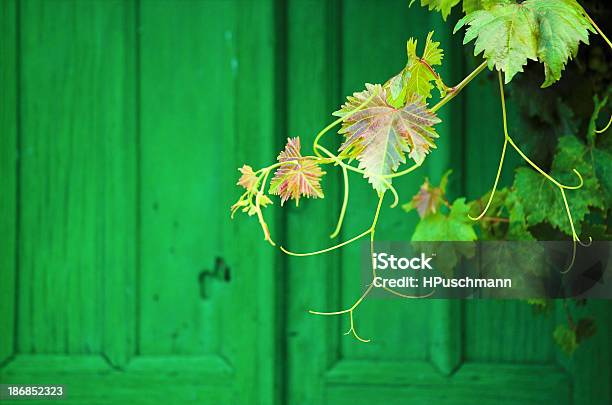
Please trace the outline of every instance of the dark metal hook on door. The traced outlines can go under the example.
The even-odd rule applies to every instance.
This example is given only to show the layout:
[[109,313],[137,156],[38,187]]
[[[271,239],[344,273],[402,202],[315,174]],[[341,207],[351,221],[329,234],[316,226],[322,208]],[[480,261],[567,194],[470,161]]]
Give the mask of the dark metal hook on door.
[[200,295],[203,300],[209,298],[211,290],[211,284],[215,282],[229,282],[231,279],[230,270],[224,260],[220,257],[216,257],[214,266],[212,270],[208,269],[203,270],[199,273],[198,277],[198,281],[200,289]]

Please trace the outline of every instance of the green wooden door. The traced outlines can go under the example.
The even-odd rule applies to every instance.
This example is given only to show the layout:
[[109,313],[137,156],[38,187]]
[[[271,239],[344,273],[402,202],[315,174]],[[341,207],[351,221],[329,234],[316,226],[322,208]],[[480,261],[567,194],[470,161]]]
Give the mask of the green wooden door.
[[[443,73],[450,83],[458,81],[472,64],[439,16],[397,0],[132,0],[5,0],[0,3],[0,305],[0,383],[67,384],[69,404],[182,403],[243,405],[258,404],[430,404],[513,403],[605,404],[612,403],[609,337],[612,320],[609,302],[592,302],[589,309],[598,316],[599,331],[568,361],[550,339],[555,318],[534,318],[526,304],[512,301],[487,302],[370,300],[356,311],[357,328],[373,343],[363,344],[342,335],[348,326],[346,318],[314,317],[307,309],[334,310],[350,304],[360,292],[357,245],[327,256],[291,259],[266,245],[253,218],[229,219],[229,207],[236,197],[236,168],[246,162],[257,168],[274,160],[287,135],[309,139],[332,119],[330,112],[365,82],[381,82],[403,67],[405,41],[410,35],[423,38],[431,28],[443,42],[449,64]],[[451,184],[453,192],[476,196],[490,186],[501,140],[495,85],[484,77],[472,85],[451,108],[444,109],[439,147],[418,174],[396,182],[404,200],[411,196],[426,175],[436,180],[450,166],[461,180]],[[324,247],[338,212],[341,190],[337,175],[325,177],[327,198],[276,212],[268,218],[274,233],[290,247],[300,251]],[[356,179],[351,182],[350,211],[342,238],[357,234],[367,226],[376,204],[372,190]],[[408,239],[416,222],[399,209],[383,209],[378,238]]]
[[223,191],[235,182],[235,168],[247,157],[264,160],[272,159],[274,53],[271,38],[274,26],[271,2],[245,3],[234,1],[25,1],[1,1],[2,98],[1,102],[2,198],[2,306],[1,383],[67,384],[68,404],[176,403],[229,404],[265,403],[274,397],[274,314],[273,251],[261,247],[258,231],[247,223],[228,222],[232,195]]

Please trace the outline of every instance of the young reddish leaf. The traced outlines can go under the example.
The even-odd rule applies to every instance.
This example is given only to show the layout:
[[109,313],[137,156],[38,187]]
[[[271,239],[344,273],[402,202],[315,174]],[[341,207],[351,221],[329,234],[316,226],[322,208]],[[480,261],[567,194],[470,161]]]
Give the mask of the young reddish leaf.
[[258,182],[258,178],[253,170],[251,166],[245,164],[242,168],[237,169],[241,172],[241,176],[237,184],[243,187],[247,190],[252,192],[256,192],[256,186]]
[[401,207],[408,212],[414,209],[416,209],[421,219],[430,214],[435,214],[438,210],[441,204],[445,202],[445,193],[449,175],[453,171],[449,170],[442,177],[439,187],[434,187],[429,183],[429,179],[427,177],[424,183],[420,188],[418,193],[413,197],[411,201]]
[[420,188],[418,193],[413,198],[410,203],[405,205],[404,209],[408,211],[412,209],[416,209],[420,217],[423,218],[429,214],[435,214],[437,211],[442,201],[442,194],[440,188],[432,187],[431,186],[427,178],[424,183]]
[[426,155],[435,145],[433,139],[439,137],[433,126],[441,121],[425,105],[420,99],[413,99],[401,108],[397,109],[388,104],[386,90],[380,85],[366,84],[366,90],[350,96],[340,110],[335,112],[335,116],[343,117],[355,109],[373,94],[376,94],[367,106],[345,120],[339,133],[344,135],[345,140],[340,149],[345,155],[359,159],[359,167],[365,171],[365,176],[377,191],[381,192],[385,190],[391,182],[390,178],[385,181],[381,176],[388,175],[396,171],[400,164],[406,162],[405,152],[418,164],[422,163]]
[[270,193],[281,196],[281,206],[290,198],[295,200],[298,206],[301,196],[316,198],[322,198],[324,197],[320,184],[321,177],[325,174],[314,159],[302,156],[300,152],[300,143],[299,136],[295,138],[289,138],[285,149],[278,155],[278,162],[291,162],[278,167],[270,184]]

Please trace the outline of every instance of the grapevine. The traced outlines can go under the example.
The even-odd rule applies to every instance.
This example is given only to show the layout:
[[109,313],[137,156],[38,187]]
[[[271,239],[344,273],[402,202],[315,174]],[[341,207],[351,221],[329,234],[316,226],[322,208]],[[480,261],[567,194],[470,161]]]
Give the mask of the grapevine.
[[[461,220],[466,232],[459,237],[473,241],[477,238],[467,221],[508,222],[516,220],[487,215],[498,203],[497,189],[509,146],[534,170],[519,172],[516,181],[533,182],[536,175],[558,192],[566,218],[565,223],[555,223],[559,229],[568,230],[573,242],[575,255],[576,244],[589,244],[580,239],[572,204],[568,200],[567,192],[592,186],[593,171],[567,166],[566,161],[559,161],[554,174],[546,171],[525,153],[510,134],[507,121],[506,97],[504,87],[523,71],[529,60],[543,64],[545,77],[541,87],[549,87],[559,80],[568,62],[577,55],[580,43],[589,44],[589,34],[600,35],[612,50],[612,43],[576,0],[527,0],[519,3],[512,0],[462,0],[465,16],[457,23],[454,33],[465,27],[464,44],[475,41],[475,56],[482,54],[484,61],[455,86],[448,86],[436,69],[442,64],[444,53],[430,31],[419,54],[417,41],[411,37],[407,42],[407,63],[401,71],[383,84],[366,84],[364,91],[353,93],[333,116],[339,117],[315,135],[310,155],[303,154],[300,137],[289,138],[276,163],[257,170],[246,164],[239,169],[241,175],[237,184],[245,190],[231,209],[232,219],[238,210],[257,217],[265,240],[273,246],[277,246],[265,220],[264,209],[273,203],[270,195],[278,195],[281,206],[293,199],[298,207],[301,198],[325,198],[321,182],[326,173],[323,168],[327,166],[339,167],[342,173],[344,192],[337,223],[330,236],[333,240],[341,231],[350,195],[349,173],[358,174],[367,179],[376,193],[378,203],[370,226],[358,234],[334,245],[310,252],[295,252],[279,245],[280,250],[291,256],[310,256],[326,253],[367,237],[373,254],[376,229],[382,204],[389,191],[393,198],[392,208],[398,205],[400,198],[392,180],[409,174],[420,168],[427,157],[436,147],[435,141],[439,136],[435,128],[442,120],[435,114],[454,98],[480,74],[487,69],[497,71],[503,126],[503,144],[497,170],[491,191],[478,204],[479,212],[473,215],[474,204],[467,205],[463,198],[450,205],[443,197],[447,175],[439,188],[432,188],[427,181],[410,203],[403,206],[405,210],[417,209],[421,218],[436,212],[442,202]],[[326,316],[349,315],[349,333],[359,341],[370,342],[358,334],[354,320],[354,312],[374,288],[371,282],[361,296],[348,308],[337,311],[308,311],[313,314]],[[445,20],[459,0],[421,0],[421,5],[440,12]],[[343,142],[335,154],[322,144],[323,137],[339,124]],[[522,204],[521,196],[500,190],[505,197],[504,204]],[[577,144],[572,139],[563,141],[582,153],[595,146]],[[612,126],[612,117],[602,129],[592,128],[592,139]],[[519,219],[523,227],[538,219],[536,214]],[[384,286],[389,293],[405,298],[420,298],[428,296],[409,296]],[[607,102],[607,98],[600,102],[596,100],[597,114]],[[431,104],[434,88],[439,94],[439,101]],[[584,207],[580,206],[578,219],[584,216]],[[412,238],[420,239],[418,226]],[[377,276],[373,267],[372,280]]]

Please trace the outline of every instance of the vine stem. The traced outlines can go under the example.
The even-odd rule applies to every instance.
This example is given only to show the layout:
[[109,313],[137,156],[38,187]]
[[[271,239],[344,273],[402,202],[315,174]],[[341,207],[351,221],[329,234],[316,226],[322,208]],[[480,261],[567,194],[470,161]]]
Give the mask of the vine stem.
[[[504,142],[496,176],[492,190],[484,210],[476,217],[468,215],[471,220],[478,220],[484,217],[490,206],[494,197],[498,184],[500,178],[508,142],[514,148],[521,157],[544,177],[560,189],[565,200],[564,189],[573,190],[582,187],[583,183],[583,179],[579,172],[575,169],[572,170],[579,177],[579,184],[575,186],[569,186],[562,184],[552,177],[526,156],[516,144],[509,134],[507,122],[507,113],[505,100],[504,87],[501,71],[498,71],[498,78],[502,111],[502,117],[504,137]],[[569,209],[569,207],[566,202],[566,206],[572,229],[573,237],[577,238],[574,229],[573,223]]]
[[[573,266],[576,254],[576,243],[586,246],[592,242],[591,236],[588,244],[583,243],[579,238],[576,232],[570,209],[565,192],[566,188],[570,190],[580,188],[583,184],[583,179],[579,172],[573,168],[574,173],[579,177],[580,183],[578,186],[565,186],[554,179],[528,158],[516,145],[510,136],[508,131],[504,89],[501,72],[498,72],[498,77],[500,92],[500,97],[502,105],[502,114],[505,142],[509,142],[524,160],[537,170],[544,178],[552,183],[559,188],[563,199],[565,210],[567,214],[572,234],[573,249],[572,258],[568,268],[560,272],[563,274],[567,273]],[[481,216],[486,212],[496,190],[497,182],[497,178],[487,205]],[[499,172],[503,163],[503,155],[505,151],[505,146],[502,155],[499,166],[498,175],[499,178]]]
[[269,242],[272,246],[276,246],[275,242],[272,240],[267,224],[264,219],[263,216],[260,205],[260,198],[264,193],[265,185],[271,169],[267,169],[264,173],[262,182],[261,187],[255,198],[256,204],[256,211],[258,218],[260,224],[262,228],[264,234],[265,240]]
[[451,100],[480,73],[487,67],[487,62],[485,61],[477,67],[466,77],[458,84],[448,90],[448,94],[444,97],[436,104],[431,108],[430,112],[435,112]]
[[599,35],[603,38],[610,48],[612,49],[612,43],[598,26],[595,22],[590,16],[590,15],[585,12],[585,15],[589,21],[595,29]]

